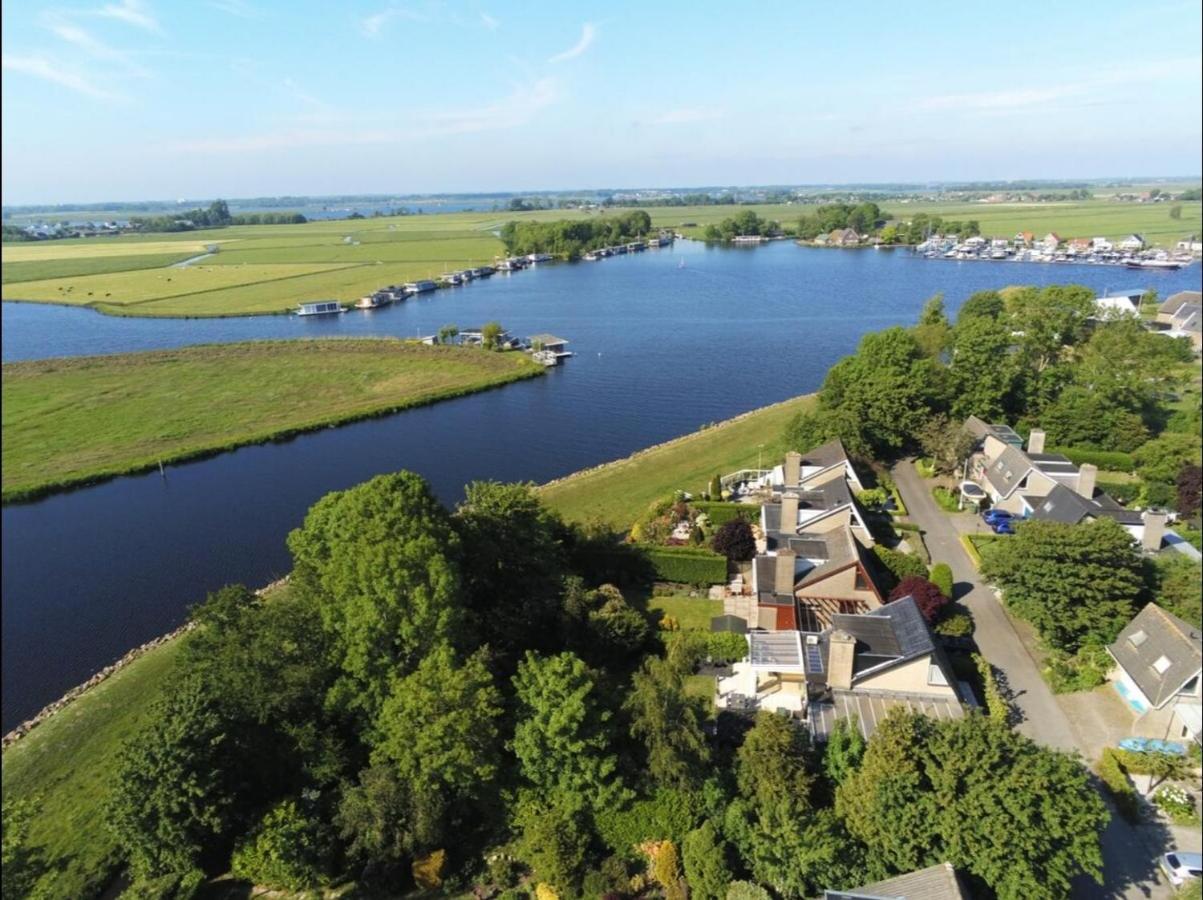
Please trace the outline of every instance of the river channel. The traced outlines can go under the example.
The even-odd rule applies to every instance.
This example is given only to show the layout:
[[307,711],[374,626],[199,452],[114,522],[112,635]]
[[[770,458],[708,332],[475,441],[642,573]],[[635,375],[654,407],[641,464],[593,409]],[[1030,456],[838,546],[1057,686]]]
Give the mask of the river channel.
[[138,319],[107,317],[81,308],[3,303],[3,361],[140,350],[236,340],[347,335],[415,336],[454,322],[462,328],[497,319],[515,335],[550,332],[567,339],[577,355],[545,377],[399,414],[240,450],[150,474],[119,479],[3,509],[3,727],[5,731],[134,646],[175,627],[207,592],[231,582],[266,584],[290,568],[284,539],[316,498],[381,473],[406,468],[424,475],[443,502],[453,504],[471,479],[545,481],[615,458],[745,411],[818,388],[828,368],[868,331],[913,321],[927,297],[942,290],[951,314],[973,291],[1015,284],[1081,283],[1100,291],[1152,287],[1162,295],[1200,287],[1200,267],[1157,273],[1106,267],[924,260],[904,251],[805,250],[787,242],[737,250],[679,241],[674,247],[591,263],[548,265],[438,292],[385,309],[313,320],[282,316],[217,319]]

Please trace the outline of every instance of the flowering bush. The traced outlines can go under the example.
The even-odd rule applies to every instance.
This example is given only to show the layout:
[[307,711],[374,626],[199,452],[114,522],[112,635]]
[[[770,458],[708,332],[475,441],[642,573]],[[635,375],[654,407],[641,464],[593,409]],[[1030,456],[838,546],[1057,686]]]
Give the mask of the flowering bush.
[[1167,814],[1175,824],[1194,824],[1197,820],[1194,799],[1188,791],[1178,786],[1168,785],[1160,788],[1152,798],[1155,805]]

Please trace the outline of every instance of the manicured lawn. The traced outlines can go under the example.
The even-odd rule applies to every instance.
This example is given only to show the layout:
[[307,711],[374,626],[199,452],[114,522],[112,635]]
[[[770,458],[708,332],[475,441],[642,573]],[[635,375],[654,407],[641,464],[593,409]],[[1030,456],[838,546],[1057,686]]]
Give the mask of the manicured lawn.
[[681,630],[709,630],[711,618],[722,615],[723,607],[722,601],[699,597],[677,596],[654,596],[648,600],[648,611],[657,623],[666,616],[676,619]]
[[43,879],[47,897],[60,898],[96,897],[120,865],[117,849],[104,824],[103,808],[113,783],[119,748],[126,737],[136,730],[178,658],[182,642],[178,639],[151,650],[67,706],[3,753],[2,778],[4,802],[32,798],[37,810],[31,824],[31,842],[39,848],[52,873]]
[[714,475],[757,465],[759,444],[764,444],[762,459],[767,467],[786,451],[783,433],[786,425],[797,413],[813,404],[814,396],[806,395],[764,408],[631,456],[594,470],[578,473],[544,486],[540,490],[545,501],[568,520],[582,522],[596,520],[625,531],[653,500],[664,497],[679,489],[700,494]]
[[519,353],[494,353],[472,348],[430,347],[389,339],[323,339],[210,345],[165,351],[14,363],[3,365],[3,499],[98,478],[152,468],[158,464],[336,423],[428,403],[540,374],[546,370]]

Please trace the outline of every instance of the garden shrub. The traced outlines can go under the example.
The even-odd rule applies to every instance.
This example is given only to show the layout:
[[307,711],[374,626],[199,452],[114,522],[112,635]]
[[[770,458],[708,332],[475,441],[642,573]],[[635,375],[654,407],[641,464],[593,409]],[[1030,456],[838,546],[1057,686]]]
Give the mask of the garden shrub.
[[305,815],[294,800],[286,800],[270,810],[258,826],[236,848],[231,859],[231,872],[237,877],[259,885],[296,891],[323,883],[330,846],[329,837],[324,826],[317,820]]
[[1142,490],[1142,485],[1139,481],[1125,482],[1119,482],[1099,480],[1096,485],[1100,490],[1106,493],[1119,502],[1125,504],[1132,503],[1140,497]]
[[1183,788],[1173,785],[1165,785],[1158,789],[1152,798],[1154,804],[1169,816],[1175,824],[1184,825],[1190,825],[1197,824],[1198,819],[1194,800],[1191,794]]
[[1116,451],[1109,451],[1080,447],[1049,447],[1045,452],[1062,454],[1068,458],[1076,465],[1093,464],[1099,468],[1115,471],[1131,472],[1135,466],[1135,462],[1131,453]]
[[986,659],[979,654],[973,654],[973,658],[979,672],[982,681],[984,697],[987,713],[990,719],[1004,725],[1008,722],[1010,715],[1010,708],[1008,703],[997,683],[993,667]]
[[947,563],[936,563],[931,569],[929,577],[930,581],[936,585],[944,596],[952,599],[954,591],[954,580],[951,568]]
[[670,547],[642,545],[642,549],[654,570],[655,577],[660,580],[684,584],[705,585],[725,583],[727,575],[727,558],[702,548],[690,547]]
[[442,886],[443,880],[443,871],[446,861],[446,850],[440,849],[414,860],[412,864],[412,874],[415,883],[421,890],[433,890]]
[[630,860],[639,858],[639,846],[649,841],[681,841],[700,821],[702,814],[700,798],[694,793],[663,787],[650,797],[637,800],[623,807],[610,806],[596,813],[595,822],[598,835],[606,846],[621,858]]
[[959,493],[941,486],[932,487],[932,494],[938,506],[943,510],[947,512],[955,512],[959,510]]
[[869,508],[877,508],[882,506],[889,496],[887,491],[883,488],[879,486],[874,488],[867,489],[857,492],[856,497],[857,501],[864,507]]
[[771,900],[770,894],[763,888],[751,882],[743,881],[734,881],[729,886],[726,900]]
[[1114,748],[1105,748],[1096,767],[1096,772],[1107,788],[1117,809],[1125,820],[1131,823],[1137,823],[1141,820],[1139,799],[1136,791],[1129,778]]
[[966,612],[954,612],[944,616],[934,627],[934,632],[939,635],[949,637],[967,637],[972,635],[974,630],[974,623],[972,617]]
[[712,540],[712,546],[715,552],[722,554],[728,559],[734,562],[746,561],[752,559],[756,551],[756,543],[750,525],[744,520],[736,518],[720,527]]
[[742,519],[750,523],[758,521],[760,513],[759,505],[746,503],[714,501],[691,501],[690,506],[698,513],[705,515],[709,523],[716,528],[736,519]]
[[708,635],[707,646],[707,651],[711,659],[716,662],[732,663],[744,659],[748,652],[748,645],[744,635],[731,632],[713,632]]
[[1105,682],[1107,673],[1113,666],[1111,659],[1104,648],[1095,646],[1082,647],[1075,655],[1055,650],[1050,651],[1047,658],[1048,664],[1043,672],[1054,693],[1066,693],[1090,690]]
[[889,572],[899,581],[909,576],[928,577],[928,570],[926,565],[916,556],[888,548],[879,544],[874,547],[874,553]]

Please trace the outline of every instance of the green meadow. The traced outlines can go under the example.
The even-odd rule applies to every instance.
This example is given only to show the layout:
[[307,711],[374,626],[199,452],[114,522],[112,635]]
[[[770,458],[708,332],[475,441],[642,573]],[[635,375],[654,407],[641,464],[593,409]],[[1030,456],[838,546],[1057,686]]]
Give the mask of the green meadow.
[[[247,315],[289,312],[301,301],[330,298],[349,303],[379,286],[436,277],[444,271],[486,264],[504,251],[494,232],[510,219],[584,219],[623,211],[544,210],[530,213],[474,212],[320,221],[297,225],[256,225],[169,234],[126,235],[75,240],[4,244],[2,299],[88,306],[108,314],[169,317]],[[905,220],[921,212],[951,220],[977,219],[985,235],[1011,237],[1019,231],[1056,232],[1063,238],[1103,236],[1114,240],[1136,231],[1153,243],[1170,246],[1187,234],[1202,232],[1200,203],[1140,204],[1099,199],[1079,202],[1021,203],[882,203],[887,216]],[[653,224],[699,238],[704,227],[734,215],[740,206],[649,208]],[[753,206],[758,214],[791,227],[812,205],[782,204]],[[170,265],[203,254],[216,243],[219,251],[181,269]],[[1170,218],[1172,207],[1181,206],[1181,218]]]
[[432,347],[390,339],[327,339],[255,342],[197,346],[175,350],[12,363],[3,365],[2,461],[4,501],[33,496],[63,487],[147,469],[166,463],[466,394],[542,373],[544,369],[521,353],[495,353],[472,348]]
[[653,501],[661,500],[678,489],[700,494],[714,475],[773,462],[785,452],[784,430],[795,414],[813,405],[814,395],[805,395],[745,414],[594,469],[582,471],[539,488],[543,500],[568,520],[582,523],[595,521],[625,532]]

